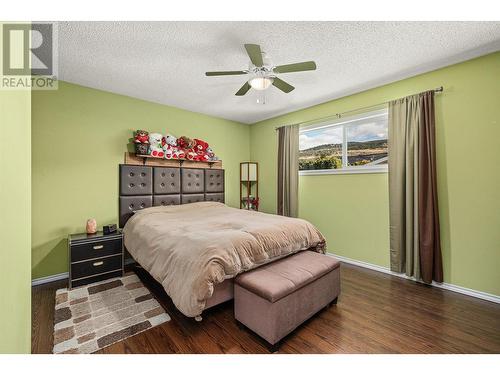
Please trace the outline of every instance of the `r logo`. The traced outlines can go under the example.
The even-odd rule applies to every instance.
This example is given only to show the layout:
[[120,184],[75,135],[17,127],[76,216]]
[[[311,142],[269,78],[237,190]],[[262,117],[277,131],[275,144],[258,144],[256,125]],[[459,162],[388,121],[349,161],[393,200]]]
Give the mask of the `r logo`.
[[[53,74],[53,31],[52,24],[48,23],[34,23],[30,24],[3,24],[3,75],[8,76],[17,75],[15,76],[27,75],[48,76]],[[21,49],[10,48],[13,45],[22,45]]]

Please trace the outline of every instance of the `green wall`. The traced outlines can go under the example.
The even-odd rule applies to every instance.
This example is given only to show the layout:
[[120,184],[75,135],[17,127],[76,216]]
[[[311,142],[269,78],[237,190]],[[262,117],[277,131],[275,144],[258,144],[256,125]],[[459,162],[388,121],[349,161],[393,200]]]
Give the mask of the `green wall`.
[[[500,295],[500,206],[500,148],[497,143],[500,138],[500,84],[500,53],[493,54],[380,87],[248,126],[170,107],[61,82],[58,91],[34,91],[32,99],[32,150],[33,154],[32,197],[32,265],[34,278],[55,274],[66,271],[66,236],[68,232],[82,231],[87,217],[96,217],[99,225],[117,221],[117,165],[122,162],[125,143],[132,130],[138,128],[206,138],[223,160],[227,175],[227,200],[230,205],[238,207],[238,163],[249,158],[259,162],[261,208],[267,212],[276,212],[276,139],[275,126],[315,119],[393,99],[443,85],[446,91],[436,97],[438,183],[445,282],[477,290]],[[343,174],[345,175],[300,176],[299,215],[317,225],[327,238],[330,252],[358,260],[383,266],[389,266],[388,200],[387,174]]]
[[[0,272],[0,298],[2,305],[0,309],[0,353],[31,353],[31,285],[30,269],[31,257],[31,186],[30,182],[31,154],[31,140],[30,136],[31,128],[31,91],[4,91],[0,90],[0,243],[0,264],[2,268]],[[2,38],[0,30],[0,51]]]
[[[274,127],[319,118],[401,97],[444,85],[445,92],[436,96],[438,190],[445,282],[493,294],[500,295],[500,105],[500,52],[489,55],[302,110],[254,124],[251,128],[251,159],[259,162],[261,208],[267,212],[276,212],[276,162],[277,142]],[[299,216],[317,225],[327,238],[329,252],[381,266],[389,266],[388,195],[387,174],[345,174],[343,175],[301,176],[299,184]]]
[[32,277],[37,278],[67,272],[67,233],[84,231],[86,218],[95,217],[99,226],[109,223],[117,223],[118,203],[118,164],[123,162],[127,142],[134,130],[139,128],[162,133],[170,132],[177,136],[185,135],[205,139],[223,161],[226,172],[226,200],[229,205],[238,207],[238,197],[239,163],[250,158],[249,142],[250,126],[170,107],[67,83],[60,82],[58,91],[35,91],[32,96],[32,198]]

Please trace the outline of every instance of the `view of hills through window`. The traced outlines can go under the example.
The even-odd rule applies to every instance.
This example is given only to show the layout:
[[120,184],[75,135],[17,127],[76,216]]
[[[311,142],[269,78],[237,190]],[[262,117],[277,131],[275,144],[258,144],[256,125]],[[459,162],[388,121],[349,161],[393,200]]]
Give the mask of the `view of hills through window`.
[[362,167],[387,164],[387,140],[388,124],[387,111],[379,111],[351,120],[345,120],[339,123],[307,129],[300,132],[299,170],[317,170]]

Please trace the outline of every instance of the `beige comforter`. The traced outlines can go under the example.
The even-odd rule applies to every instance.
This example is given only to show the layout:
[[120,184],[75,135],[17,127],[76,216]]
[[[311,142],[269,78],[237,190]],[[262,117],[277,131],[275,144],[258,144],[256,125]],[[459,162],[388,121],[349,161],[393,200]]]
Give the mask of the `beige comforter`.
[[201,314],[205,306],[205,302],[213,293],[214,286],[242,272],[292,253],[310,248],[324,253],[325,243],[324,236],[311,224],[304,220],[232,208],[221,203],[211,202],[201,202],[184,205],[153,207],[138,211],[124,226],[124,242],[127,249],[137,262],[151,274],[162,285],[178,309],[187,316],[193,317]]

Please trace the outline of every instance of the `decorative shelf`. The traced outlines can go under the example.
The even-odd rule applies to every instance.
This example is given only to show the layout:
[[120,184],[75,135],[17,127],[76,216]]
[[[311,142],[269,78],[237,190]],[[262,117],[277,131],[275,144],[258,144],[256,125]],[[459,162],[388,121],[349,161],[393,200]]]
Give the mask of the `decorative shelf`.
[[149,155],[137,155],[134,153],[126,152],[124,159],[124,164],[133,165],[157,166],[174,167],[194,168],[211,169],[222,169],[222,161],[220,160],[212,162],[206,162],[186,160],[170,159],[164,159],[156,157]]
[[[258,211],[259,202],[258,189],[258,163],[254,162],[241,162],[240,165],[240,209],[245,209],[254,211]],[[255,195],[251,194],[255,187]],[[243,187],[246,191],[246,195],[244,195]]]

